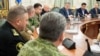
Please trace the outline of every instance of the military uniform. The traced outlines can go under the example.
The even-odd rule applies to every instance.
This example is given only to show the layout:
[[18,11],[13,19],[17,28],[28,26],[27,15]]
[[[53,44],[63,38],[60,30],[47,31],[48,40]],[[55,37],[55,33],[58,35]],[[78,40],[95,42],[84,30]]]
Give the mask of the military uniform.
[[4,24],[0,29],[0,56],[17,56],[18,52],[25,42],[26,42],[19,33],[10,23],[6,22]]
[[35,40],[31,40],[23,46],[18,55],[19,56],[64,56],[64,55],[60,53],[56,47],[50,42],[46,40],[44,40],[40,38],[39,38]]
[[29,18],[30,27],[31,26],[33,26],[38,27],[40,23],[40,17],[42,16],[38,15],[33,16],[35,17]]

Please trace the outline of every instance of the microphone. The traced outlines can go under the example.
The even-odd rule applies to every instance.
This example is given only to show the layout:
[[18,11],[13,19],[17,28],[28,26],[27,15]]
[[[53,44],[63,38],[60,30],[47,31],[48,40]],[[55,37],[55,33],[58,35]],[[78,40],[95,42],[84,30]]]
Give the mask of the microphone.
[[82,14],[78,12],[77,16],[80,20],[85,18],[85,15],[82,15]]
[[94,56],[92,52],[91,51],[90,46],[88,40],[88,39],[85,40],[87,44],[87,48],[88,47],[83,56]]
[[89,39],[84,40],[86,41],[89,53],[90,52],[91,52],[90,46],[88,40]]

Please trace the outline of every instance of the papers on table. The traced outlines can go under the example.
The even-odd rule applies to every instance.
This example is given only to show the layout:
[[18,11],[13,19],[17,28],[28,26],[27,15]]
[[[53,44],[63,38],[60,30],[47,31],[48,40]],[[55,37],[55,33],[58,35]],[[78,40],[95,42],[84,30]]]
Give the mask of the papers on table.
[[62,50],[64,47],[65,46],[59,45],[57,48],[60,50]]
[[36,28],[37,33],[39,34],[39,28]]
[[100,53],[100,45],[94,44],[90,46],[92,52],[96,53]]
[[72,29],[68,30],[65,30],[65,32],[75,34],[79,33],[78,32],[78,30]]

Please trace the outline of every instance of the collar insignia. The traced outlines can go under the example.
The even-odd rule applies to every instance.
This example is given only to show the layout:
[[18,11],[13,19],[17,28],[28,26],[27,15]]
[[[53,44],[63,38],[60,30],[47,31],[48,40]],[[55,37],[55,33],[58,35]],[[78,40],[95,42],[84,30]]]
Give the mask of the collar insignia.
[[15,29],[12,29],[13,35],[15,36],[19,36],[19,35]]

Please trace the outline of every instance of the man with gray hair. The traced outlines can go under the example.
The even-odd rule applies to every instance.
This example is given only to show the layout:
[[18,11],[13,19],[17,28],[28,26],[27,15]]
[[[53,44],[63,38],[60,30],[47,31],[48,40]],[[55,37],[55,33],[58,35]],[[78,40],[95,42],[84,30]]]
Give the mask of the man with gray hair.
[[28,19],[28,14],[26,9],[22,6],[16,6],[12,8],[11,8],[8,13],[7,20],[1,27],[0,30],[0,56],[17,56],[18,52],[25,42],[26,42],[23,38],[19,32],[24,30],[26,27],[26,26]]
[[58,45],[61,44],[62,40],[63,42],[63,34],[66,24],[66,22],[65,17],[60,14],[56,12],[49,12],[47,13],[46,13],[42,16],[41,20],[42,19],[40,23],[40,28],[39,32],[40,30],[39,36],[40,37],[35,40],[31,40],[24,45],[20,51],[18,55],[19,56],[65,56],[59,52],[57,48]]
[[64,7],[60,9],[60,11],[59,12],[66,17],[66,20],[71,20],[68,18],[73,17],[73,14],[72,9],[70,9],[70,3],[68,2],[66,2]]

